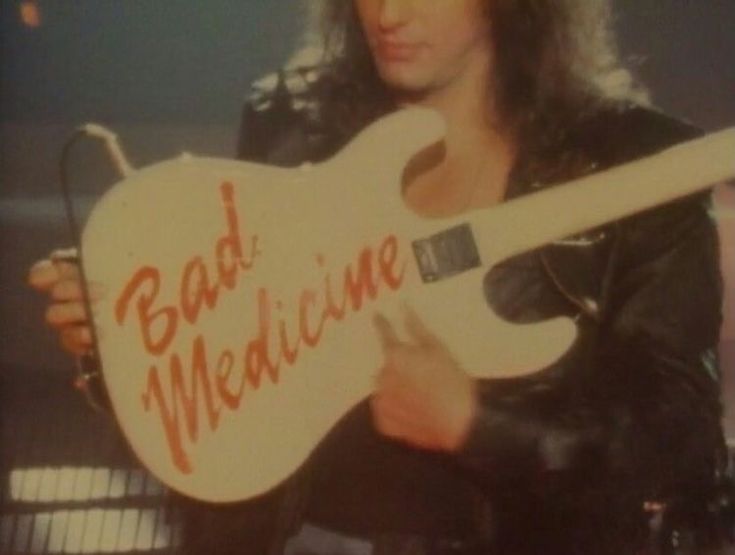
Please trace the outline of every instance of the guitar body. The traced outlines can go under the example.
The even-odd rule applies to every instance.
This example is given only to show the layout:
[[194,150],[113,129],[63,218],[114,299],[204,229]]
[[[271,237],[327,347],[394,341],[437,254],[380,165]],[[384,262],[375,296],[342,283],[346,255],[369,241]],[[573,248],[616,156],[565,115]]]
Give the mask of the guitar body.
[[[144,168],[113,188],[95,208],[83,237],[83,260],[88,281],[101,284],[106,294],[93,308],[103,373],[113,409],[129,442],[141,461],[166,484],[189,496],[209,501],[235,501],[265,493],[294,472],[331,428],[351,407],[370,394],[383,355],[371,320],[378,311],[399,325],[408,305],[444,341],[465,370],[478,377],[516,376],[533,372],[553,362],[568,349],[575,337],[574,325],[567,319],[517,327],[498,319],[485,303],[481,280],[490,266],[524,248],[509,231],[518,220],[518,213],[498,209],[450,220],[423,220],[405,207],[401,194],[401,173],[412,154],[440,139],[444,128],[437,117],[421,109],[390,116],[367,129],[335,158],[323,164],[288,170],[241,162],[184,157]],[[540,245],[570,230],[562,229],[531,243]]]

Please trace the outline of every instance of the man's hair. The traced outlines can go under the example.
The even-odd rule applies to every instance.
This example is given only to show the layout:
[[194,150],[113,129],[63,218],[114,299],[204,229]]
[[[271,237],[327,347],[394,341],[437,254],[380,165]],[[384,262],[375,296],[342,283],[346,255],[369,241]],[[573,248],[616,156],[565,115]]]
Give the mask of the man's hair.
[[[635,87],[629,72],[621,65],[611,27],[611,11],[608,0],[485,0],[484,14],[494,51],[494,72],[492,83],[488,83],[501,124],[515,131],[522,142],[534,137],[534,142],[553,139],[548,134],[563,128],[565,124],[603,102],[622,99],[645,101],[645,93]],[[353,105],[343,113],[363,118],[368,113],[379,113],[387,104],[389,95],[377,73],[352,0],[311,0],[313,8],[312,42],[318,39],[335,77],[352,90],[345,100]]]

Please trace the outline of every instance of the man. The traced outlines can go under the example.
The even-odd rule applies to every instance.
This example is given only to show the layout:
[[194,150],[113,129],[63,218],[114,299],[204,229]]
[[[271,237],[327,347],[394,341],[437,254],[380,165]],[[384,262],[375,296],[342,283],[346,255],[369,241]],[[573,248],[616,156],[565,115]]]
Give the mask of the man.
[[[489,304],[508,319],[526,323],[564,314],[578,319],[580,339],[560,361],[525,379],[476,381],[458,366],[439,338],[409,311],[405,322],[391,322],[379,315],[374,320],[386,354],[371,398],[351,412],[324,443],[306,468],[275,492],[246,503],[218,507],[183,501],[187,522],[184,549],[196,553],[280,553],[291,535],[287,549],[299,553],[304,521],[362,539],[379,553],[611,553],[638,553],[645,545],[648,530],[644,506],[681,504],[706,495],[723,458],[715,352],[720,318],[720,287],[714,231],[706,211],[707,197],[697,196],[613,224],[502,263],[487,274],[484,288]],[[406,171],[403,194],[407,206],[425,218],[458,215],[648,154],[697,134],[693,129],[635,104],[628,74],[618,66],[607,28],[607,5],[602,0],[330,0],[321,7],[327,26],[325,64],[281,72],[277,86],[258,89],[245,110],[240,157],[289,166],[330,156],[367,123],[405,104],[436,108],[447,122],[444,144],[423,153]],[[73,265],[45,262],[31,269],[31,282],[52,294],[47,320],[59,328],[62,342],[72,353],[86,352],[90,343]],[[410,340],[400,340],[396,329],[406,326]]]

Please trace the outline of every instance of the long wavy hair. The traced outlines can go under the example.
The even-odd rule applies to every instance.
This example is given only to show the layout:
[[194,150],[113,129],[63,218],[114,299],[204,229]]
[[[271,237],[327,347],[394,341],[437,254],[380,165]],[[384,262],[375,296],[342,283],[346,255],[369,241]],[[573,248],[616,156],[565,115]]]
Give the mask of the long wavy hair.
[[[494,55],[494,76],[488,86],[488,100],[492,100],[500,124],[513,131],[521,142],[538,144],[557,139],[560,132],[572,121],[601,103],[623,99],[646,102],[645,92],[635,84],[629,71],[621,64],[611,27],[611,10],[608,0],[485,0],[484,13]],[[342,93],[331,98],[331,102],[339,104],[340,120],[346,125],[355,126],[390,109],[391,99],[377,72],[352,0],[310,0],[312,23],[308,41],[323,54],[334,80],[339,82]]]

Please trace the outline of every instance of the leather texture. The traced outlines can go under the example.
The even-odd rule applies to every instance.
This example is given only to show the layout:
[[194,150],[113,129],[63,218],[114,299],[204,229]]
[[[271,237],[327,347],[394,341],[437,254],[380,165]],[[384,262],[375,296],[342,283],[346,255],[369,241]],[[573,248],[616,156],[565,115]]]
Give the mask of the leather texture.
[[[201,532],[188,536],[191,552],[206,548],[225,553],[214,537],[225,527],[230,535],[227,545],[251,545],[249,552],[277,553],[284,540],[305,520],[350,533],[381,538],[430,538],[424,553],[439,552],[439,545],[454,545],[454,553],[633,553],[649,534],[643,502],[706,498],[724,456],[716,356],[721,300],[717,242],[707,194],[700,194],[564,240],[507,261],[488,271],[485,281],[486,300],[499,314],[515,322],[531,322],[562,314],[576,318],[581,333],[575,345],[560,361],[528,378],[482,382],[482,406],[465,447],[457,456],[422,452],[382,438],[373,430],[366,402],[358,406],[336,428],[306,467],[287,484],[263,498],[221,509],[188,502],[189,517]],[[610,103],[584,114],[545,148],[521,151],[506,197],[512,198],[652,153],[700,134],[695,128],[650,109],[622,103]],[[244,108],[239,157],[288,167],[325,158],[340,148],[356,130],[337,125],[327,103],[341,93],[318,68],[299,68],[282,72],[257,83]]]

